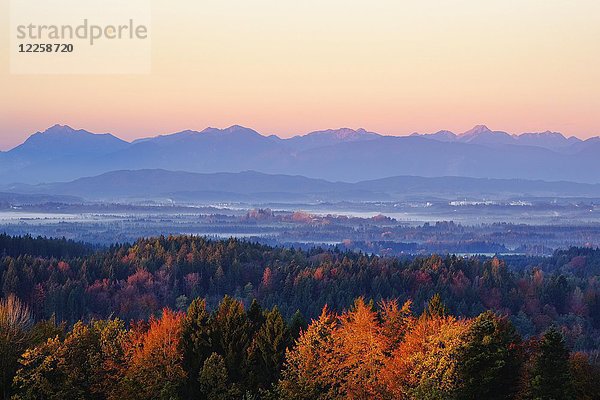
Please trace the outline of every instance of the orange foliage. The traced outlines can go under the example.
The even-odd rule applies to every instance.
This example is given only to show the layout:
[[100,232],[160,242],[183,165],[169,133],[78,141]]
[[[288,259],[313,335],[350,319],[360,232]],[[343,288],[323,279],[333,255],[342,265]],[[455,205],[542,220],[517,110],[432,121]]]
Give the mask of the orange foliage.
[[401,399],[419,397],[419,394],[432,391],[450,395],[455,388],[456,382],[456,359],[453,354],[460,344],[462,335],[467,331],[471,323],[467,320],[459,320],[453,317],[446,317],[434,316],[428,317],[422,316],[405,336],[402,342],[389,359],[383,373],[387,388],[394,398]]
[[68,272],[70,269],[70,267],[68,263],[64,261],[59,261],[57,266],[59,271],[65,273],[63,272]]
[[331,369],[333,354],[333,332],[336,326],[336,318],[325,305],[319,318],[311,322],[306,331],[302,332],[294,348],[288,351],[286,355],[286,365],[280,387],[284,398],[297,399],[317,398],[323,393],[337,393],[334,377],[329,375],[335,371]]
[[380,381],[380,371],[385,362],[389,339],[384,335],[384,331],[373,308],[366,304],[363,298],[359,298],[355,302],[353,309],[339,316],[339,327],[333,333],[334,343],[333,356],[335,372],[341,384],[341,391],[347,399],[381,398],[384,389]]
[[323,280],[325,273],[324,274],[324,269],[323,267],[319,267],[315,270],[314,275],[314,279],[318,281],[319,281]]
[[272,280],[272,271],[268,266],[264,271],[261,283],[264,288],[268,288],[271,286]]
[[131,386],[125,389],[125,393],[131,395],[135,394],[135,398],[150,399],[157,393],[175,392],[186,376],[181,364],[182,360],[182,355],[179,349],[181,337],[181,325],[183,314],[174,312],[164,308],[161,319],[151,317],[147,331],[143,326],[132,327],[131,333],[132,337],[129,352],[130,358],[128,370],[126,374]]
[[410,309],[411,302],[407,302],[400,308],[395,300],[383,301],[379,304],[379,314],[371,304],[365,303],[364,298],[358,298],[352,309],[338,316],[331,314],[325,306],[319,319],[312,321],[307,330],[303,332],[294,348],[288,352],[286,368],[280,385],[284,398],[333,398],[356,399],[390,399],[387,383],[382,379],[385,375],[384,371],[392,353],[414,322]]
[[333,315],[325,308],[319,319],[312,322],[297,342],[297,346],[288,352],[287,363],[280,386],[284,398],[307,398],[382,399],[405,399],[420,398],[429,393],[435,393],[442,398],[448,398],[454,395],[459,383],[456,360],[457,351],[472,321],[436,315],[416,318],[412,315],[410,301],[399,307],[396,300],[383,301],[378,304],[378,310],[372,305],[359,298],[351,309],[338,316]]
[[406,301],[400,309],[398,306],[398,301],[394,300],[384,300],[379,303],[379,307],[381,316],[383,333],[387,340],[388,347],[385,351],[390,352],[397,348],[403,339],[405,334],[412,328],[415,322],[415,319],[412,315],[411,306],[412,308],[412,301],[410,300]]

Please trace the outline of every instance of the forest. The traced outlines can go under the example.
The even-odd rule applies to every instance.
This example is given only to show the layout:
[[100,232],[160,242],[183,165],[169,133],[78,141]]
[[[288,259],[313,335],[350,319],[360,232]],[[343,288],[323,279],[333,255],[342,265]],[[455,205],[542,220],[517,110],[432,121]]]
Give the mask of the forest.
[[233,239],[216,241],[190,236],[156,237],[100,248],[65,240],[0,235],[1,257],[0,348],[2,397],[18,399],[155,399],[575,399],[595,399],[600,392],[600,249],[580,248],[558,251],[551,257],[511,259],[438,255],[403,259],[347,251],[274,247]]

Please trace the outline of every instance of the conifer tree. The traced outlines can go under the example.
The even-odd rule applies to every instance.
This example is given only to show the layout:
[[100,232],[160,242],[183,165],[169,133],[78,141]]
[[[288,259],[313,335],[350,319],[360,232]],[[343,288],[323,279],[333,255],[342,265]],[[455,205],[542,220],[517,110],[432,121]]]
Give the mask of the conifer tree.
[[563,336],[554,328],[550,328],[543,336],[540,342],[537,356],[534,365],[531,382],[532,390],[531,389],[533,400],[563,400],[572,399],[574,395],[572,378],[570,370],[569,357],[569,352],[565,344]]
[[246,378],[247,372],[247,350],[252,338],[252,326],[241,302],[225,295],[216,312],[212,315],[210,324],[211,334],[211,339],[214,351],[223,356],[230,379],[234,382],[241,382]]
[[292,317],[290,321],[289,327],[290,335],[292,340],[297,340],[299,337],[301,332],[305,331],[308,325],[306,320],[300,310],[296,310]]
[[464,399],[496,399],[500,400],[513,398],[517,390],[522,364],[522,360],[519,353],[520,339],[514,328],[507,318],[497,316],[493,312],[487,311],[477,317],[470,328],[463,337],[464,344],[460,347],[458,353],[459,377],[462,385],[459,398]]
[[328,376],[331,372],[327,365],[333,351],[333,334],[336,324],[336,318],[325,305],[319,318],[311,322],[307,329],[299,337],[297,345],[287,353],[285,365],[278,388],[282,398],[293,400],[309,400],[334,398],[328,394],[336,391],[336,382]]
[[233,400],[239,398],[241,393],[237,385],[232,385],[229,379],[227,371],[223,357],[213,352],[205,361],[198,378],[200,392],[198,398],[209,400]]
[[198,298],[192,301],[182,322],[181,350],[183,358],[182,363],[183,367],[187,374],[187,384],[185,385],[184,392],[188,398],[196,398],[199,391],[197,378],[205,361],[212,354],[212,343],[210,325],[210,315],[206,308],[206,303],[204,299]]
[[257,300],[258,299],[253,299],[247,313],[248,317],[252,325],[252,329],[254,333],[259,330],[262,325],[265,319],[262,308]]
[[289,331],[283,318],[277,307],[275,307],[266,313],[264,322],[255,335],[248,351],[249,355],[249,373],[251,377],[251,385],[253,389],[268,389],[279,379],[279,375],[285,358],[285,353],[290,343]]

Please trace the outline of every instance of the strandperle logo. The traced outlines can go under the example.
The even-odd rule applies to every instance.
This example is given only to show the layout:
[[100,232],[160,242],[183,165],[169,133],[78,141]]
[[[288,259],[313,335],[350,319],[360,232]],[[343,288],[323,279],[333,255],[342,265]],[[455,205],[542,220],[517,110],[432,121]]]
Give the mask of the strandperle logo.
[[10,72],[16,74],[145,74],[151,71],[151,9],[150,0],[48,0],[41,2],[37,0],[11,0],[10,15]]
[[132,40],[136,39],[143,40],[148,38],[148,27],[143,24],[137,24],[133,19],[129,19],[126,24],[114,25],[99,25],[90,23],[88,19],[84,19],[82,23],[76,26],[70,25],[40,25],[31,23],[27,25],[19,25],[16,27],[17,31],[17,39],[22,40],[28,39],[39,40],[67,40],[80,39],[89,40],[89,44],[92,45],[102,39],[112,40],[119,39],[125,39]]

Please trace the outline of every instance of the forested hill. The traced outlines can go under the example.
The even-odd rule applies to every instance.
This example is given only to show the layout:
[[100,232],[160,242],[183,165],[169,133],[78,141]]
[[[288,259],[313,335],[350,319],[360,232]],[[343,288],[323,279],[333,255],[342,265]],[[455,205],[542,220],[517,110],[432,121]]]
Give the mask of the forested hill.
[[[0,249],[0,286],[5,297],[12,293],[29,305],[37,319],[55,317],[70,324],[80,320],[118,316],[126,321],[147,319],[165,307],[183,311],[195,297],[205,298],[209,308],[214,308],[226,293],[248,305],[255,297],[266,307],[277,306],[287,319],[298,309],[308,318],[317,317],[326,303],[334,312],[348,308],[359,295],[377,301],[384,299],[413,300],[413,310],[420,312],[429,298],[438,292],[453,315],[473,317],[488,309],[508,316],[521,334],[526,337],[543,332],[554,324],[561,329],[569,345],[576,349],[595,349],[600,347],[600,250],[574,248],[556,253],[553,257],[515,268],[500,259],[485,259],[435,256],[404,260],[348,252],[276,248],[234,239],[213,241],[199,237],[180,236],[142,239],[131,245],[121,245],[93,252],[82,245],[60,240],[49,240],[45,246],[25,246],[32,238],[2,238],[1,244],[9,243],[12,250]],[[16,254],[14,249],[24,249],[23,254]]]
[[67,239],[50,239],[42,237],[33,237],[28,235],[22,236],[12,236],[2,233],[0,236],[0,256],[6,256],[17,257],[23,255],[60,258],[79,257],[91,254],[94,250],[93,246]]

